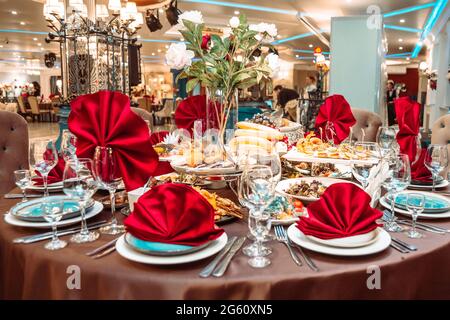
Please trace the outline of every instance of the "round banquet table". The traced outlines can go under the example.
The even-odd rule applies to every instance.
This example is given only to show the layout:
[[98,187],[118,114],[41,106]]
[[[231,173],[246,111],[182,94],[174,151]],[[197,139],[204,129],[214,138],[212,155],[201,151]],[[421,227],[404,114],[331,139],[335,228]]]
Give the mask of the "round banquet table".
[[[17,237],[43,232],[7,225],[1,218],[0,227],[0,298],[5,299],[432,299],[450,299],[450,234],[442,235],[426,232],[423,239],[408,239],[403,233],[395,236],[417,246],[419,251],[403,254],[391,248],[375,255],[360,257],[335,257],[307,251],[319,268],[320,272],[314,272],[305,265],[300,268],[294,264],[284,246],[276,241],[269,243],[274,252],[269,256],[273,263],[265,269],[253,269],[247,263],[248,258],[239,252],[232,261],[223,277],[202,279],[198,275],[199,271],[211,261],[212,257],[198,262],[173,266],[158,266],[139,264],[125,259],[115,252],[97,260],[87,257],[85,253],[111,240],[112,236],[101,235],[98,241],[83,245],[69,244],[64,250],[50,251],[43,249],[44,241],[31,244],[13,244],[12,240]],[[236,221],[223,226],[229,236],[246,234],[248,229],[245,221]],[[380,267],[381,289],[368,289],[367,281],[371,274],[367,269],[373,266]],[[69,267],[74,265],[80,267],[80,288],[69,289],[66,283],[72,274]],[[8,200],[0,198],[0,211],[5,212],[19,200]],[[89,221],[108,219],[110,213],[106,211]],[[441,220],[435,224],[450,229],[450,220]],[[232,196],[231,190],[223,190],[220,194]]]

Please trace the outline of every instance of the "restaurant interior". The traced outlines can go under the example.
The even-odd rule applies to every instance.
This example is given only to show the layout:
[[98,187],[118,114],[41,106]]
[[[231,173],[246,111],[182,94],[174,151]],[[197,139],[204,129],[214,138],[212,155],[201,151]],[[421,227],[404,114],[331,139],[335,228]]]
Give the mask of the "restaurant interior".
[[252,1],[248,0],[2,0],[0,8],[0,207],[4,214],[0,222],[0,299],[93,300],[271,300],[450,299],[450,60],[450,9],[449,0],[315,0]]

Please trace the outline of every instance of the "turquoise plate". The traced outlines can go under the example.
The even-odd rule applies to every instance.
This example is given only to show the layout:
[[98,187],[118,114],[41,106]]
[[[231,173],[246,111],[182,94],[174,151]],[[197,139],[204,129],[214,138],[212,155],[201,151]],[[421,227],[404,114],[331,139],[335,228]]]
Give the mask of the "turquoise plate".
[[150,255],[161,256],[174,256],[188,254],[198,251],[208,246],[212,242],[208,242],[199,246],[191,246],[171,244],[145,241],[135,237],[129,233],[126,233],[125,237],[124,237],[126,244],[136,251]]
[[[42,198],[38,199],[34,199],[23,203],[19,203],[10,209],[10,214],[16,218],[24,221],[35,222],[46,222],[43,216],[41,208],[41,204]],[[59,199],[64,199],[64,211],[66,213],[62,216],[62,220],[73,218],[80,215],[80,209],[79,202],[66,196],[51,196],[48,198]],[[94,200],[91,199],[85,209],[88,210],[94,205]]]
[[[425,206],[424,213],[440,213],[448,211],[450,208],[450,201],[449,201],[443,197],[441,197],[430,195],[425,195]],[[401,193],[396,196],[395,205],[397,207],[406,210],[407,193]],[[391,201],[391,195],[386,199],[390,203]]]

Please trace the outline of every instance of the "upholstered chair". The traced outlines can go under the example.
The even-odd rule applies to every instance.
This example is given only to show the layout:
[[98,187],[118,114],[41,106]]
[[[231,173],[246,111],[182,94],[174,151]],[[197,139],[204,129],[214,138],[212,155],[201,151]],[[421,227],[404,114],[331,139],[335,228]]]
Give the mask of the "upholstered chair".
[[363,136],[362,131],[364,131],[364,141],[375,142],[378,130],[381,125],[382,127],[382,122],[381,118],[378,114],[362,109],[352,108],[352,112],[356,120],[355,124],[352,128],[353,136],[353,140],[362,141]]
[[131,110],[142,118],[150,124],[151,131],[153,131],[153,121],[152,114],[149,112],[141,108],[131,107]]
[[[447,115],[442,116],[436,120],[432,127],[432,131],[431,142],[433,144],[440,144],[447,145],[448,156],[450,160],[450,114],[445,114]],[[442,174],[446,179],[448,173],[450,164],[449,164]]]
[[6,111],[0,111],[0,194],[5,194],[15,187],[14,172],[16,170],[29,168],[28,151],[29,140],[28,139],[28,128],[26,120],[21,116],[19,114]]

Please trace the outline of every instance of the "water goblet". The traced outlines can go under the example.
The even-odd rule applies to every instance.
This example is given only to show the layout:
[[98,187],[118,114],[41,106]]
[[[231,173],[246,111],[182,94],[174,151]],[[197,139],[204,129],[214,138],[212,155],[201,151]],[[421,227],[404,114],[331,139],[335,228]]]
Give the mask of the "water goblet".
[[378,129],[376,140],[376,141],[380,148],[381,154],[381,155],[384,159],[389,153],[393,152],[393,148],[392,147],[395,140],[396,134],[395,129],[391,127],[383,126]]
[[378,163],[376,160],[380,158],[380,149],[376,143],[370,142],[357,142],[354,146],[354,151],[352,155],[351,164],[352,171],[353,175],[361,184],[364,190],[367,188],[372,172],[376,167]]
[[432,174],[433,183],[432,187],[432,191],[435,192],[435,188],[436,182],[440,173],[448,166],[448,154],[447,145],[431,144],[433,145],[428,146],[424,161],[425,165]]
[[30,149],[30,155],[29,153],[30,164],[34,169],[40,173],[43,179],[44,188],[45,190],[44,195],[45,197],[49,196],[48,189],[48,175],[51,170],[55,167],[58,161],[58,154],[56,150],[56,147],[53,141],[45,139],[41,140],[36,140],[30,143]]

